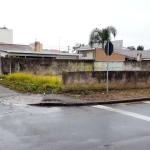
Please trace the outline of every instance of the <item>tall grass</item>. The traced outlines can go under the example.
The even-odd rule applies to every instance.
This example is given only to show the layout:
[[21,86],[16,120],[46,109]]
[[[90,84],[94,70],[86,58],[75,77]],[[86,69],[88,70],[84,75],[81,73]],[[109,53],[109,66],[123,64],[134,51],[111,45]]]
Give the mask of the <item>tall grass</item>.
[[42,93],[40,92],[48,93],[59,92],[61,88],[62,83],[62,79],[61,76],[55,76],[57,75],[49,76],[36,75],[25,73],[12,73],[14,74],[7,75],[4,79],[0,81],[0,83],[9,87],[12,89],[15,89],[21,91],[27,92]]

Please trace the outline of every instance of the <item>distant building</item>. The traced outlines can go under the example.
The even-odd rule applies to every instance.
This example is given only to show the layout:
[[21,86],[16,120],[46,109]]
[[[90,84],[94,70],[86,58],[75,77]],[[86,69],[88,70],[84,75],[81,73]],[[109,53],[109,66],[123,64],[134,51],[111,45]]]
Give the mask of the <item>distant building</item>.
[[[112,41],[112,42],[114,46],[114,50],[112,54],[109,58],[110,61],[145,61],[150,60],[150,51],[144,51],[132,50],[123,48],[123,41],[121,40],[117,41]],[[107,61],[107,55],[106,55],[104,50],[102,50],[102,45],[95,44],[91,49],[91,46],[89,45],[83,46],[77,49],[77,53],[79,54],[79,59],[86,60],[103,61]]]
[[0,29],[0,42],[2,43],[13,44],[13,30],[11,29],[9,29],[5,27],[1,28]]

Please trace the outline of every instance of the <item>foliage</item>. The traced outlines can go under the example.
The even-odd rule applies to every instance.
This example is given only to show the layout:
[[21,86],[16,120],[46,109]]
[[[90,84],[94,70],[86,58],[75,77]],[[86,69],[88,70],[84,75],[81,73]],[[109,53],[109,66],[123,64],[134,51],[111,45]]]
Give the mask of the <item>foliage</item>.
[[135,50],[135,47],[133,46],[128,46],[127,49],[131,50]]
[[47,93],[60,92],[61,87],[62,83],[62,81],[61,76],[46,76],[36,75],[24,73],[15,73],[13,74],[6,75],[4,76],[0,76],[0,84],[4,85],[12,89],[13,89],[24,92],[41,93]]
[[102,44],[102,49],[104,49],[104,46],[105,42],[109,41],[110,39],[111,41],[111,33],[115,38],[117,34],[117,32],[116,28],[112,26],[108,26],[107,28],[99,29],[97,28],[92,30],[92,32],[90,34],[89,40],[89,44],[92,48],[95,43]]
[[140,45],[137,47],[137,50],[144,50],[144,46]]
[[84,46],[84,44],[78,43],[76,43],[75,46],[72,47],[74,53],[78,48],[80,48],[82,46]]

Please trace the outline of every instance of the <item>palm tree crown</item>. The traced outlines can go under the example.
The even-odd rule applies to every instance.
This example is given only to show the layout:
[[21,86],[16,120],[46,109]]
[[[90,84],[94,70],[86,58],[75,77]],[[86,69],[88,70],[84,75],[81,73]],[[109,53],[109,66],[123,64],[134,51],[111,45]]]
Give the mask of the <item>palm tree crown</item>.
[[93,29],[90,35],[89,40],[89,44],[92,48],[94,44],[95,43],[102,44],[102,49],[104,49],[104,44],[105,42],[110,40],[111,38],[111,34],[115,37],[117,35],[117,31],[115,27],[111,26],[106,27],[108,28],[99,29],[95,28],[97,29]]

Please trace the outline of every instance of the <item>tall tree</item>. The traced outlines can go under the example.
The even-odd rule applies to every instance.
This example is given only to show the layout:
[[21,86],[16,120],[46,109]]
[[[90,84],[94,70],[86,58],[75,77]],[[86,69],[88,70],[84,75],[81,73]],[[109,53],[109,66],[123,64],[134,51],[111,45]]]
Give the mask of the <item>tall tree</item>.
[[137,50],[142,50],[140,51],[144,50],[144,47],[141,45],[139,45],[137,48]]
[[90,34],[89,40],[89,44],[92,48],[95,43],[102,44],[102,49],[104,49],[104,46],[105,42],[109,41],[110,39],[111,41],[111,33],[115,38],[117,34],[117,32],[116,28],[112,26],[108,26],[107,28],[99,29],[97,28],[92,30],[92,32]]

